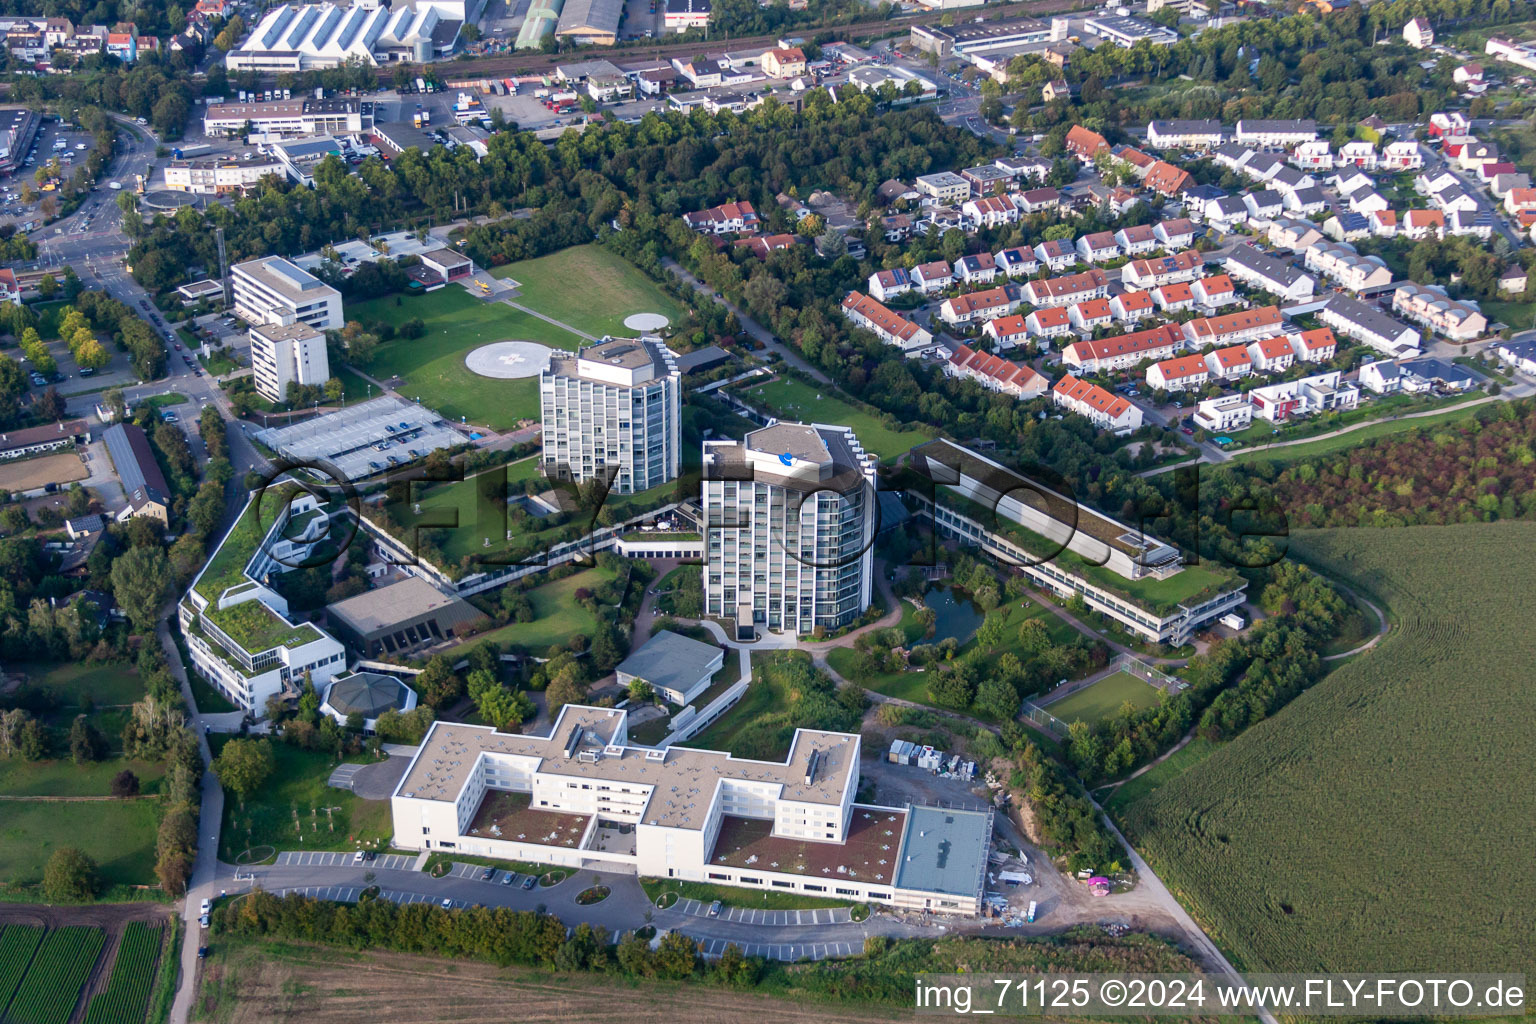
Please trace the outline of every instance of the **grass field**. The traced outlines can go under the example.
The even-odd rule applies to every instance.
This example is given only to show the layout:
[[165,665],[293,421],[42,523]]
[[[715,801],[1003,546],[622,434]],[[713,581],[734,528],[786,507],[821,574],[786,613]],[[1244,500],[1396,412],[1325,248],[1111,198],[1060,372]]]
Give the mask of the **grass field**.
[[496,268],[490,273],[497,278],[510,278],[520,285],[519,295],[513,300],[592,336],[632,336],[622,322],[634,313],[660,313],[676,327],[685,313],[680,305],[666,294],[640,270],[621,257],[597,245],[582,245],[561,250],[549,255]]
[[[245,849],[265,845],[279,850],[353,850],[361,844],[384,844],[393,832],[389,801],[364,801],[348,791],[327,787],[326,782],[337,761],[328,753],[306,751],[281,742],[273,742],[274,772],[262,789],[242,805],[232,794],[226,798],[220,835],[220,859],[231,863]],[[229,737],[216,735],[212,738],[215,757]]]
[[110,796],[111,779],[126,767],[140,779],[140,793],[147,796],[157,793],[165,773],[164,762],[129,761],[118,758],[109,758],[102,761],[76,765],[68,759],[30,762],[19,759],[0,759],[0,794],[11,796]]
[[1290,550],[1392,608],[1395,629],[1373,652],[1349,661],[1275,715],[1121,810],[1128,836],[1241,967],[1258,970],[1449,970],[1536,970],[1531,916],[1520,909],[1536,905],[1536,877],[1529,872],[1530,822],[1536,819],[1536,794],[1530,786],[1530,665],[1536,658],[1536,634],[1522,626],[1536,610],[1530,560],[1516,555],[1536,544],[1536,523],[1511,523],[1310,531],[1292,534]]
[[590,636],[595,631],[596,621],[591,612],[575,603],[574,592],[581,587],[591,588],[615,578],[614,574],[598,568],[592,568],[565,578],[548,583],[528,591],[527,595],[534,608],[536,620],[526,623],[511,623],[477,636],[476,640],[490,640],[499,644],[516,644],[532,651],[548,647],[578,633]]
[[855,905],[857,901],[819,898],[791,892],[756,891],[739,887],[656,878],[641,878],[640,883],[653,903],[664,893],[676,893],[681,899],[694,899],[706,904],[718,900],[724,905],[752,909],[777,910],[847,908]]
[[404,297],[398,306],[394,296],[349,305],[346,318],[366,324],[375,320],[397,326],[414,317],[423,320],[429,333],[418,339],[397,338],[380,346],[369,374],[381,380],[400,375],[407,382],[399,391],[455,421],[466,416],[470,424],[502,429],[513,427],[521,420],[539,418],[537,379],[497,380],[476,375],[463,364],[466,354],[482,345],[503,340],[528,340],[571,351],[581,343],[580,337],[503,303],[483,301],[454,286],[428,294]]
[[1242,462],[1266,461],[1284,463],[1352,447],[1372,439],[1413,430],[1433,427],[1467,418],[1489,405],[1485,403],[1462,406],[1435,415],[1409,419],[1400,419],[1373,423],[1345,434],[1269,450],[1237,452],[1233,456],[1233,461]]
[[1101,796],[1101,802],[1106,811],[1115,814],[1124,806],[1144,798],[1171,780],[1176,778],[1197,765],[1217,749],[1217,745],[1206,739],[1195,737],[1181,749],[1142,774],[1115,787],[1106,800]]
[[74,846],[96,860],[104,886],[154,884],[155,844],[161,809],[153,799],[120,802],[7,801],[0,805],[0,879],[12,884],[40,883],[47,860],[57,848]]
[[1080,720],[1092,725],[1116,715],[1127,700],[1139,709],[1155,707],[1159,700],[1159,690],[1128,672],[1120,671],[1056,701],[1044,706],[1049,713],[1067,724]]
[[886,461],[892,460],[916,445],[932,439],[931,435],[916,430],[894,430],[884,425],[875,413],[861,409],[836,394],[829,384],[820,389],[789,378],[780,378],[742,392],[742,397],[751,404],[763,406],[782,419],[851,427],[864,450]]
[[0,489],[11,491],[24,491],[39,488],[51,482],[63,484],[87,478],[89,472],[79,456],[72,453],[59,453],[0,464]]
[[30,683],[58,696],[64,705],[78,707],[88,700],[99,706],[130,704],[144,696],[144,687],[135,670],[125,665],[98,665],[74,663],[58,664],[23,663],[9,666],[12,671],[26,672]]

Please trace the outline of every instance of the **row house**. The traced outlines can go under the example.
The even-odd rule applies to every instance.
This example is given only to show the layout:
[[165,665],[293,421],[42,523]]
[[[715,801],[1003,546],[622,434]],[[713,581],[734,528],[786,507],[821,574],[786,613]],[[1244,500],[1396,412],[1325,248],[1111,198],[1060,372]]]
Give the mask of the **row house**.
[[1249,215],[1248,205],[1243,196],[1226,196],[1205,205],[1203,217],[1214,227],[1221,231],[1228,232],[1247,222]]
[[870,330],[885,343],[899,348],[906,354],[911,354],[930,347],[933,341],[931,334],[919,325],[905,319],[868,296],[852,291],[844,299],[842,305],[845,316],[857,326]]
[[1163,315],[1170,315],[1190,310],[1194,307],[1195,297],[1190,284],[1181,282],[1159,286],[1150,292]]
[[1183,334],[1189,347],[1201,349],[1247,342],[1271,335],[1280,330],[1281,316],[1276,306],[1266,306],[1213,317],[1193,320],[1183,325]]
[[1196,305],[1213,310],[1235,302],[1239,299],[1233,282],[1230,276],[1226,274],[1207,276],[1189,284]]
[[1114,234],[1114,243],[1123,254],[1129,257],[1141,256],[1156,249],[1160,244],[1153,225],[1140,225],[1117,230]]
[[1029,337],[1036,339],[1046,339],[1074,334],[1073,326],[1068,307],[1050,307],[1032,311],[1024,319]]
[[1506,212],[1512,216],[1525,211],[1536,210],[1536,188],[1528,187],[1511,189],[1503,198],[1502,205]]
[[1162,121],[1154,120],[1148,124],[1146,136],[1149,146],[1160,149],[1213,149],[1221,145],[1226,140],[1226,131],[1219,121],[1175,119]]
[[1061,271],[1075,266],[1078,261],[1078,248],[1071,242],[1064,239],[1054,239],[1038,243],[1034,248],[1035,257],[1051,271]]
[[1084,235],[1077,240],[1076,247],[1079,256],[1088,263],[1107,262],[1116,258],[1121,254],[1113,232],[1103,231]]
[[1295,362],[1295,353],[1289,339],[1282,335],[1267,337],[1251,343],[1247,347],[1252,365],[1256,371],[1271,373],[1283,372]]
[[1213,434],[1223,434],[1243,430],[1252,424],[1253,405],[1246,396],[1235,394],[1199,401],[1191,420],[1197,428]]
[[1053,404],[1084,416],[1100,428],[1119,434],[1132,432],[1142,426],[1142,411],[1126,398],[1112,394],[1099,386],[1077,379],[1068,373],[1052,389]]
[[1223,263],[1223,270],[1233,279],[1291,302],[1304,301],[1312,296],[1315,290],[1315,281],[1288,260],[1271,255],[1252,246],[1242,245],[1234,248]]
[[1447,217],[1447,233],[1454,235],[1470,235],[1486,240],[1491,238],[1493,231],[1493,221],[1492,214],[1485,210],[1467,210],[1459,209],[1449,213]]
[[1342,380],[1340,371],[1329,372],[1254,389],[1247,394],[1255,416],[1276,423],[1296,417],[1331,411],[1341,411],[1356,408],[1359,400],[1359,388]]
[[940,316],[945,323],[955,326],[992,319],[1010,313],[1016,304],[1010,297],[1007,290],[999,287],[952,297],[941,303]]
[[1112,312],[1116,319],[1128,323],[1133,323],[1152,316],[1154,312],[1154,301],[1150,293],[1145,291],[1126,291],[1109,299]]
[[1363,187],[1373,187],[1374,181],[1370,176],[1360,171],[1351,168],[1341,170],[1330,179],[1329,183],[1340,196],[1345,196]]
[[1390,143],[1384,147],[1378,160],[1378,168],[1395,173],[1422,168],[1425,162],[1425,150],[1417,141],[1409,140]]
[[1032,399],[1044,394],[1049,386],[1048,380],[1033,369],[960,344],[945,365],[945,372],[953,376],[968,378],[991,390],[1010,395],[1020,400]]
[[1237,170],[1257,183],[1267,183],[1286,167],[1284,161],[1279,155],[1271,153],[1254,153],[1247,150]]
[[1154,238],[1163,247],[1173,249],[1185,249],[1193,244],[1196,231],[1196,226],[1192,220],[1185,218],[1163,220],[1153,227]]
[[1290,153],[1290,160],[1294,165],[1305,170],[1330,170],[1335,166],[1335,160],[1330,143],[1325,140],[1316,140],[1299,145]]
[[911,291],[913,286],[908,272],[900,267],[892,269],[877,271],[868,278],[868,288],[871,295],[878,301],[883,303],[894,297]]
[[1184,190],[1182,197],[1183,204],[1187,213],[1193,218],[1197,220],[1203,219],[1207,208],[1216,201],[1227,196],[1226,191],[1214,185],[1205,185],[1192,185]]
[[1004,350],[1027,344],[1030,339],[1031,332],[1024,316],[1017,314],[1011,314],[988,321],[983,327],[983,335],[991,338],[997,347]]
[[1074,342],[1063,350],[1062,363],[1081,372],[1094,373],[1130,368],[1145,360],[1164,360],[1177,354],[1183,345],[1183,337],[1177,324],[1164,324],[1153,328],[1118,336]]
[[993,195],[967,201],[961,205],[962,216],[974,227],[994,228],[1016,223],[1020,217],[1020,209],[1006,197]]
[[1031,276],[1039,270],[1040,264],[1032,249],[1025,247],[1012,247],[1001,251],[994,256],[996,266],[1010,277]]
[[1032,305],[1042,307],[1071,305],[1094,298],[1107,297],[1107,278],[1104,272],[1095,268],[1081,273],[1027,282],[1023,287],[1026,299]]
[[1316,121],[1309,119],[1279,120],[1243,119],[1236,123],[1234,137],[1236,142],[1272,148],[1287,148],[1318,140]]
[[1346,198],[1347,205],[1350,211],[1364,215],[1375,211],[1389,208],[1389,203],[1373,186],[1362,186],[1349,194]]
[[1393,274],[1381,258],[1376,256],[1361,256],[1353,245],[1323,241],[1315,244],[1307,250],[1304,261],[1306,268],[1336,280],[1343,288],[1356,293],[1389,284]]
[[1378,165],[1378,155],[1373,143],[1363,140],[1354,140],[1342,146],[1335,161],[1337,167],[1369,171],[1376,170]]
[[1465,342],[1479,337],[1487,332],[1488,321],[1475,302],[1452,300],[1443,288],[1435,285],[1425,286],[1410,282],[1398,287],[1393,298],[1393,309],[1409,319],[1426,325],[1452,342]]
[[1203,387],[1210,380],[1210,371],[1203,357],[1197,354],[1173,358],[1154,364],[1147,369],[1145,379],[1148,386],[1154,389],[1172,392],[1178,392]]
[[1250,220],[1267,223],[1280,216],[1284,209],[1284,199],[1280,193],[1271,189],[1265,189],[1246,194],[1243,198]]
[[1388,316],[1374,307],[1344,295],[1335,295],[1326,302],[1319,314],[1319,319],[1336,332],[1367,345],[1393,358],[1419,355],[1421,340],[1419,331]]
[[1325,220],[1321,229],[1325,236],[1339,242],[1349,242],[1371,237],[1371,228],[1364,214],[1346,211]]
[[989,283],[993,281],[996,275],[996,263],[992,254],[984,252],[979,254],[969,255],[961,258],[956,265],[956,275],[964,282],[972,285]]
[[1202,255],[1195,250],[1185,250],[1172,255],[1130,262],[1122,271],[1121,280],[1126,287],[1146,290],[1166,284],[1192,281],[1204,275],[1205,267]]
[[684,214],[685,223],[693,230],[702,233],[715,235],[756,232],[761,224],[752,202],[743,201],[724,204],[704,211]]
[[1325,237],[1312,223],[1294,219],[1283,218],[1271,224],[1268,231],[1267,240],[1272,247],[1293,252],[1303,251],[1316,241]]
[[1280,166],[1269,179],[1267,183],[1269,187],[1281,192],[1288,197],[1299,191],[1317,188],[1317,181],[1309,174],[1290,166]]
[[912,286],[922,294],[929,295],[942,291],[950,287],[955,280],[948,261],[934,261],[920,265],[912,270],[910,277]]
[[1404,215],[1399,233],[1412,240],[1421,240],[1427,238],[1441,238],[1445,231],[1445,214],[1438,210],[1410,210]]
[[1325,362],[1333,359],[1337,352],[1337,341],[1331,330],[1325,327],[1303,332],[1292,338],[1292,343],[1297,359],[1303,362]]
[[1239,344],[1209,351],[1205,356],[1207,366],[1212,376],[1224,380],[1233,380],[1249,374],[1253,368],[1247,345]]
[[1112,322],[1113,313],[1108,300],[1104,298],[1095,298],[1068,307],[1070,321],[1077,330],[1089,333]]

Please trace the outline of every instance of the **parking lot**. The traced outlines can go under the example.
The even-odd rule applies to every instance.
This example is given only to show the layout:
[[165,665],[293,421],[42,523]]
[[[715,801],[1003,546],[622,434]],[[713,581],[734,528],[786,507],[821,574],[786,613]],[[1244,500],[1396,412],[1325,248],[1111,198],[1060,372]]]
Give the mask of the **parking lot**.
[[[93,146],[92,136],[86,132],[71,130],[66,126],[53,121],[42,126],[23,165],[9,174],[0,175],[0,223],[27,223],[40,219],[39,209],[43,200],[54,193],[42,190],[43,185],[36,180],[37,171],[48,166],[51,160],[58,158],[60,179],[68,179],[88,158]],[[38,196],[30,203],[21,201],[23,186],[30,186]]]
[[[849,908],[830,908],[811,910],[768,910],[738,907],[722,907],[714,919],[737,923],[776,926],[846,924],[852,922]],[[689,898],[680,900],[675,907],[678,911],[691,916],[708,918],[711,904]]]
[[[336,852],[285,852],[278,854],[275,864],[279,866],[336,867],[346,866],[354,863],[355,853],[342,851]],[[369,868],[375,870],[413,870],[416,858],[411,856],[382,854],[376,856],[374,860],[367,862]]]

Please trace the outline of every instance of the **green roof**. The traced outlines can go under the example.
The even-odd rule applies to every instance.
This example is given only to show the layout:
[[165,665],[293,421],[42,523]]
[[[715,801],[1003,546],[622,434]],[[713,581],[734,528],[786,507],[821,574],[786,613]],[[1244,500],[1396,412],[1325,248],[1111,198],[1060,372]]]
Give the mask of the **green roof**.
[[305,622],[291,626],[259,600],[249,600],[223,609],[207,608],[203,614],[206,619],[221,630],[248,653],[255,654],[277,647],[293,648],[318,640],[322,636],[315,627]]
[[1165,616],[1182,605],[1199,604],[1223,592],[1242,586],[1246,581],[1232,568],[1209,564],[1187,565],[1177,573],[1161,580],[1153,575],[1132,580],[1102,566],[1092,565],[1059,543],[995,514],[984,506],[946,488],[938,493],[939,503],[977,522],[982,528],[1005,538],[1030,554],[1054,564],[1064,571],[1081,577],[1096,587],[1113,594],[1159,617]]

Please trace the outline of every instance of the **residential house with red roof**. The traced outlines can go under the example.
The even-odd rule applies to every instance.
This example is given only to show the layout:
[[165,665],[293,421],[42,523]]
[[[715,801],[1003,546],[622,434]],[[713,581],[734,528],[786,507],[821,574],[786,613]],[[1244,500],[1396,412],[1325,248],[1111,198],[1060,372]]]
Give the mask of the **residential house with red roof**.
[[1030,331],[1024,316],[1017,314],[1011,314],[988,321],[983,327],[982,334],[991,338],[999,349],[1008,349],[1027,344],[1030,338]]
[[1113,297],[1109,300],[1112,312],[1117,319],[1124,322],[1134,322],[1152,316],[1154,312],[1154,302],[1150,293],[1145,291],[1127,291]]
[[1098,386],[1078,379],[1068,373],[1052,389],[1053,404],[1086,417],[1098,427],[1118,434],[1131,432],[1142,426],[1142,411],[1127,399],[1113,394]]
[[1250,342],[1276,333],[1280,330],[1281,316],[1276,306],[1265,306],[1215,317],[1193,320],[1183,325],[1183,335],[1191,348],[1203,348]]
[[1253,371],[1252,361],[1246,345],[1240,344],[1212,350],[1204,355],[1207,365],[1213,377],[1225,380],[1232,380],[1249,374]]
[[1180,282],[1160,286],[1151,290],[1151,294],[1161,311],[1168,315],[1193,309],[1195,302],[1194,293],[1189,283]]
[[994,257],[989,253],[984,252],[963,257],[956,263],[956,274],[960,279],[968,284],[990,283],[995,278],[997,270]]
[[883,303],[895,296],[911,291],[913,286],[908,272],[901,267],[887,270],[880,270],[871,275],[868,281],[868,289],[875,299]]
[[1324,327],[1304,332],[1292,340],[1296,358],[1304,362],[1324,362],[1332,359],[1337,351],[1337,341],[1331,329]]
[[1128,257],[1142,256],[1156,249],[1160,244],[1153,225],[1138,225],[1117,230],[1114,234],[1116,245]]
[[1146,290],[1166,284],[1192,281],[1205,275],[1205,267],[1202,255],[1194,250],[1186,250],[1173,255],[1133,261],[1127,264],[1121,274],[1121,280],[1125,287]]
[[912,270],[910,277],[913,287],[925,295],[944,290],[953,284],[953,274],[949,263],[945,261],[936,261],[920,265]]
[[969,200],[962,204],[961,212],[968,223],[975,227],[991,228],[1016,223],[1020,217],[1020,210],[1010,198],[994,195]]
[[723,204],[707,210],[684,214],[684,221],[690,228],[701,233],[716,235],[735,233],[755,232],[761,222],[751,202],[743,201]]
[[1108,288],[1107,277],[1103,271],[1096,268],[1084,272],[1028,282],[1022,286],[1026,299],[1031,305],[1043,307],[1071,305],[1094,298],[1106,297]]
[[1100,327],[1106,326],[1112,322],[1113,314],[1108,300],[1104,298],[1095,298],[1078,303],[1068,308],[1070,319],[1074,327],[1081,331],[1091,332]]
[[1239,300],[1233,281],[1227,274],[1219,274],[1206,277],[1191,283],[1190,288],[1196,304],[1209,310],[1215,310]]
[[1090,263],[1099,263],[1111,261],[1121,254],[1113,232],[1105,231],[1087,234],[1079,238],[1076,243],[1076,248],[1080,257]]
[[852,291],[844,299],[842,305],[845,316],[857,326],[870,330],[885,343],[898,347],[907,355],[931,346],[933,341],[931,334],[920,326],[900,316],[868,296]]
[[1010,395],[1021,400],[1031,399],[1044,394],[1049,385],[1048,380],[1032,368],[1012,362],[990,354],[974,350],[963,344],[958,346],[944,367],[947,374],[973,379],[991,390]]
[[1151,366],[1146,370],[1145,379],[1149,387],[1165,391],[1176,392],[1199,388],[1210,380],[1210,372],[1205,360],[1197,353],[1162,361]]
[[1164,161],[1157,161],[1148,172],[1144,180],[1145,187],[1167,197],[1172,197],[1181,193],[1194,183],[1191,174]]
[[1091,161],[1096,154],[1109,149],[1109,145],[1102,135],[1075,124],[1065,136],[1064,147],[1068,152],[1086,161]]
[[940,308],[940,318],[952,326],[993,319],[1011,312],[1015,305],[1004,288],[993,288],[982,291],[959,295],[946,299]]
[[1076,342],[1063,349],[1063,363],[1082,372],[1091,373],[1130,368],[1147,359],[1158,360],[1170,358],[1179,352],[1184,343],[1177,324],[1165,324],[1157,327],[1122,335]]
[[1068,307],[1051,307],[1031,311],[1024,319],[1030,337],[1040,339],[1064,336],[1073,334],[1073,327]]
[[1295,361],[1295,353],[1289,338],[1279,335],[1258,340],[1249,344],[1247,348],[1254,367],[1257,371],[1274,373],[1286,371]]

